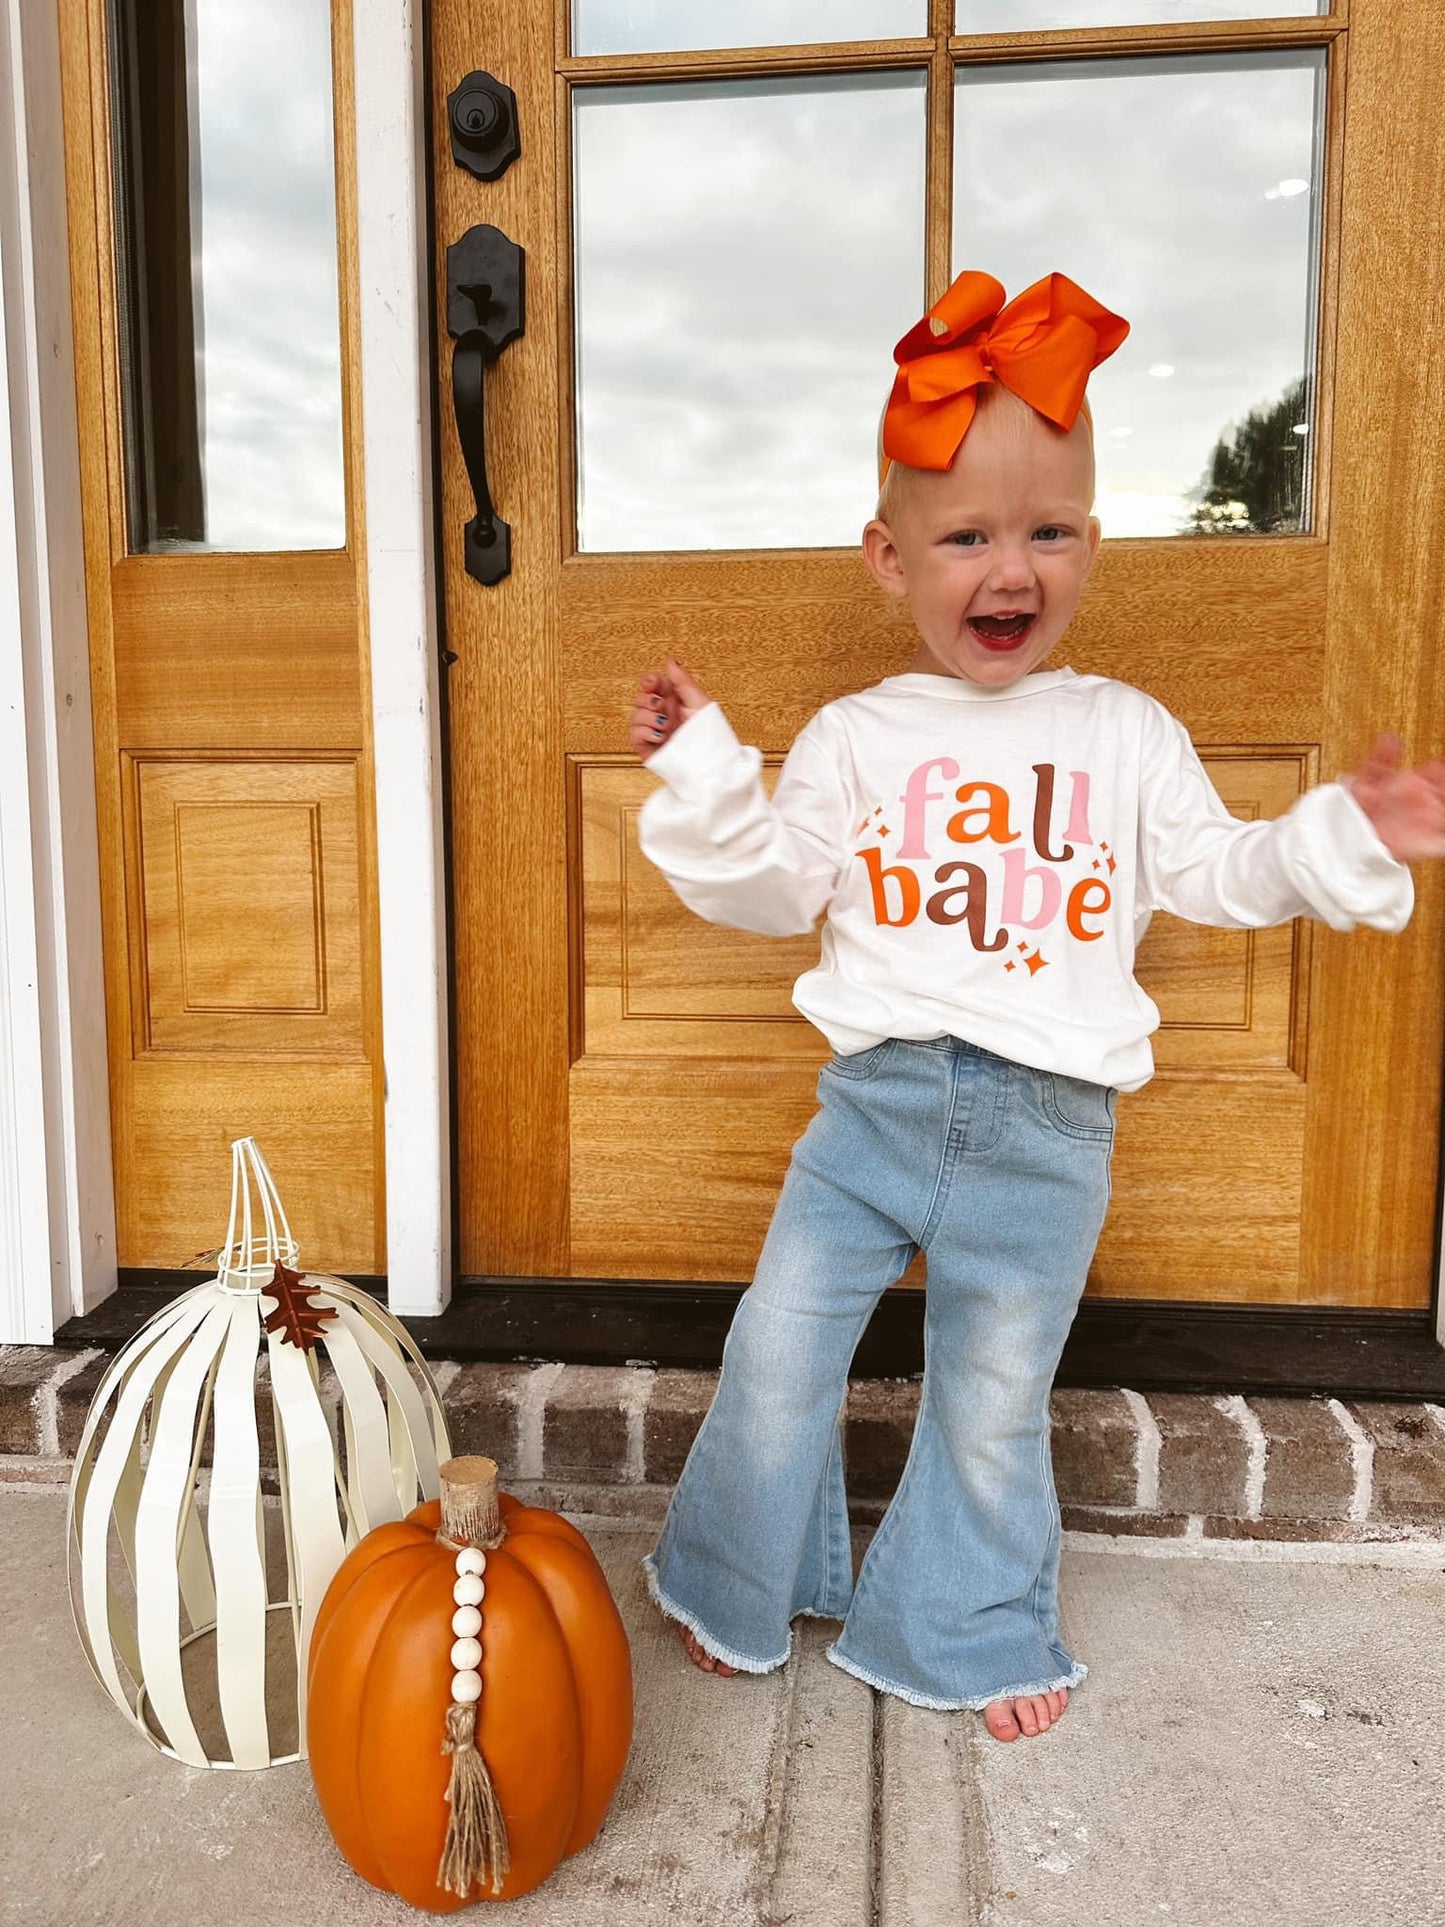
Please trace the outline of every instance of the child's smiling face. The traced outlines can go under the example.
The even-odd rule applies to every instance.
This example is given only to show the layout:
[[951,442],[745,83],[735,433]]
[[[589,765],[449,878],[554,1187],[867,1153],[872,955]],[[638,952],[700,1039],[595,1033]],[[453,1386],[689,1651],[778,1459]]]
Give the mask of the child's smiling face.
[[1007,391],[991,383],[980,392],[978,409],[950,470],[941,472],[909,469],[890,472],[882,508],[888,518],[871,521],[863,534],[864,561],[886,594],[907,599],[921,643],[909,670],[960,677],[988,687],[1007,687],[1042,664],[1067,629],[1097,550],[1101,526],[1092,514],[1093,464],[1091,428],[1083,413],[1066,435]]

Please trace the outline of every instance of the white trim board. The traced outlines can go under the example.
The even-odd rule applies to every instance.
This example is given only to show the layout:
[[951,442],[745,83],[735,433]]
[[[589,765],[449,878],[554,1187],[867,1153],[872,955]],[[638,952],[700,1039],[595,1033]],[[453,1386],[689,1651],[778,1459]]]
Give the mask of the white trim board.
[[363,454],[380,923],[389,1303],[395,1312],[428,1316],[446,1308],[452,1281],[446,923],[433,510],[426,190],[426,79],[419,0],[354,0],[354,35]]
[[5,335],[0,343],[0,466],[0,1001],[0,1339],[48,1343],[57,1324],[92,1307],[115,1288],[115,1238],[79,463],[72,339],[58,27],[55,6],[0,0],[0,223]]

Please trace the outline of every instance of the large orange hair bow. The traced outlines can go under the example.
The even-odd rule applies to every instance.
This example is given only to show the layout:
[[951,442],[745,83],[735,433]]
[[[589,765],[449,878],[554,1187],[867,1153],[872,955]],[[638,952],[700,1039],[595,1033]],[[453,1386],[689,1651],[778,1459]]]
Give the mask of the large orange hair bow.
[[1030,286],[1005,307],[1003,285],[986,272],[966,270],[895,347],[896,376],[884,417],[881,481],[891,460],[923,469],[946,470],[951,464],[974,417],[978,385],[996,380],[1065,431],[1072,427],[1082,404],[1089,373],[1120,346],[1129,331],[1128,322],[1104,308],[1068,277],[1056,271]]

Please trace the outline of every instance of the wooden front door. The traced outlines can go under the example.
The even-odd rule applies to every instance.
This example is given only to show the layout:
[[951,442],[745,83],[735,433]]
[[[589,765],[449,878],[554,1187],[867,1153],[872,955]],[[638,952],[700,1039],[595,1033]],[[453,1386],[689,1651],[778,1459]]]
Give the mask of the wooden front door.
[[[1305,786],[1351,767],[1383,724],[1400,728],[1413,760],[1445,746],[1436,658],[1442,563],[1431,525],[1445,465],[1441,299],[1445,24],[1433,0],[1344,0],[1326,15],[1181,0],[957,0],[732,5],[546,0],[435,0],[431,65],[447,612],[462,1273],[560,1278],[747,1280],[827,1049],[788,998],[818,939],[763,940],[692,919],[638,853],[635,814],[655,781],[626,750],[625,716],[639,672],[676,653],[776,769],[796,731],[822,703],[906,667],[914,642],[866,577],[855,542],[873,507],[872,445],[895,339],[963,266],[987,267],[1013,292],[1057,267],[1133,322],[1132,339],[1092,382],[1105,543],[1078,618],[1053,661],[1139,683],[1185,720],[1227,802],[1242,817],[1278,815]],[[1440,882],[1422,871],[1413,924],[1399,938],[1308,923],[1243,933],[1155,920],[1139,972],[1163,1012],[1156,1079],[1120,1104],[1113,1207],[1089,1289],[1113,1297],[1424,1307],[1431,1291],[1441,1060]],[[463,569],[462,528],[475,508],[451,412],[445,250],[481,222],[526,250],[526,328],[485,374],[487,479],[513,537],[511,574],[485,587]],[[480,180],[453,161],[447,96],[476,69],[514,90],[522,153],[498,179]]]

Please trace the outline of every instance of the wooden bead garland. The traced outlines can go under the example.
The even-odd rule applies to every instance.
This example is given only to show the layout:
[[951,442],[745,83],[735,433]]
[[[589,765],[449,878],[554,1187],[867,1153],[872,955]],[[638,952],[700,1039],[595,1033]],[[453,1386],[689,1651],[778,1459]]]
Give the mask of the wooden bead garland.
[[476,1711],[483,1692],[480,1606],[485,1597],[486,1545],[498,1545],[505,1536],[497,1501],[497,1467],[490,1458],[455,1458],[442,1467],[442,1544],[457,1545],[455,1564],[451,1696],[443,1751],[452,1755],[452,1776],[447,1796],[451,1811],[437,1883],[465,1899],[474,1883],[490,1874],[492,1894],[496,1894],[511,1863],[505,1823],[484,1763],[475,1743]]
[[[458,1704],[469,1705],[479,1701],[482,1691],[481,1664],[483,1647],[474,1635],[457,1637],[451,1651],[451,1662],[455,1670],[452,1685],[452,1700]],[[476,1549],[467,1547],[458,1552],[455,1563],[458,1577],[453,1589],[453,1597],[459,1609],[453,1621],[465,1611],[476,1621],[476,1631],[480,1631],[482,1620],[477,1607],[486,1590],[480,1574],[485,1570],[485,1555]]]

